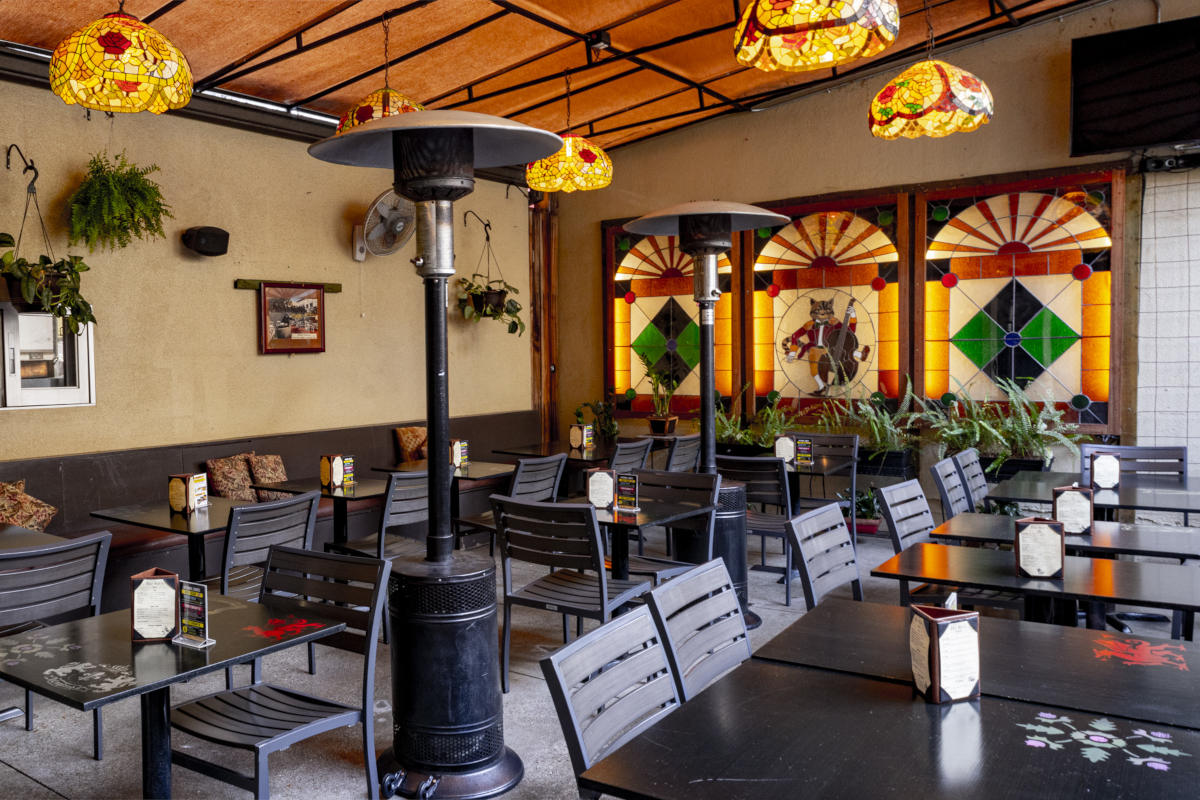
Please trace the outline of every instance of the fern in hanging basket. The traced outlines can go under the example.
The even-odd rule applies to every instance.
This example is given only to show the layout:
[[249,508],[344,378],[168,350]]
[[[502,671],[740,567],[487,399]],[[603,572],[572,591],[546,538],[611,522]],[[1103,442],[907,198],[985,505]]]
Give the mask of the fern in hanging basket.
[[159,185],[145,176],[159,170],[157,165],[142,167],[129,163],[123,152],[110,161],[105,151],[92,156],[86,177],[69,199],[70,221],[69,242],[73,245],[80,241],[86,243],[90,252],[98,246],[113,249],[127,247],[135,236],[140,239],[165,238],[163,219],[172,217],[169,206],[164,203]]

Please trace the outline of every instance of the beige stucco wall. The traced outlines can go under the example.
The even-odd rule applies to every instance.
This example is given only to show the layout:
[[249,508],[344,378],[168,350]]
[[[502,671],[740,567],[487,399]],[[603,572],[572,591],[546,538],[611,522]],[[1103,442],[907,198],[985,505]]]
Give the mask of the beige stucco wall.
[[[897,67],[766,110],[723,117],[614,151],[614,180],[609,189],[563,196],[560,208],[559,374],[560,384],[559,423],[566,426],[577,403],[603,394],[600,221],[641,214],[686,201],[716,199],[751,203],[840,192],[1085,164],[1089,160],[1069,158],[1069,56],[1071,39],[1155,22],[1155,5],[1149,0],[1118,0],[1092,9],[1035,24],[976,45],[939,53],[938,57],[976,74],[990,86],[995,99],[995,119],[976,132],[939,139],[884,141],[871,137],[866,122],[869,101],[901,67]],[[1195,0],[1161,0],[1163,21],[1192,15],[1198,12]],[[1090,159],[1098,162],[1122,157],[1116,154]]]
[[[308,156],[302,143],[170,116],[120,115],[111,120],[64,104],[47,90],[0,82],[0,145],[16,142],[40,170],[39,195],[56,254],[81,251],[92,268],[83,284],[99,320],[96,332],[97,403],[92,407],[39,410],[0,410],[0,460],[387,422],[424,417],[423,288],[409,261],[416,245],[412,240],[397,254],[356,263],[350,256],[350,227],[391,181],[387,171],[329,165]],[[116,252],[66,248],[65,200],[84,173],[91,153],[125,151],[132,162],[162,167],[154,176],[175,216],[166,223],[167,239],[135,243]],[[453,303],[449,329],[451,414],[464,415],[531,408],[529,337],[509,336],[497,322],[462,322]],[[232,289],[235,278],[338,282],[344,292],[326,295],[327,348],[324,354],[258,355],[255,292]],[[528,207],[521,192],[481,180],[474,194],[456,204],[455,238],[459,274],[473,272],[484,242],[480,225],[463,226],[463,213],[470,208],[493,223],[493,244],[507,279],[528,296]],[[17,234],[27,185],[18,168],[0,172],[0,230]],[[185,250],[178,238],[185,228],[212,224],[230,232],[229,253],[207,259]],[[41,250],[35,222],[30,222],[21,254],[34,257]]]

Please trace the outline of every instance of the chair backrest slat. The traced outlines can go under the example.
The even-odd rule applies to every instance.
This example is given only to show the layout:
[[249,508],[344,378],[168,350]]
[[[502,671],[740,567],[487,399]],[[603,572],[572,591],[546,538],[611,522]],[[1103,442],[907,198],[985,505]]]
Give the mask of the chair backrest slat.
[[594,509],[590,504],[574,503],[548,503],[524,501],[495,494],[489,497],[496,522],[507,587],[511,578],[511,563],[513,559],[555,568],[595,571],[600,576],[600,597],[606,597],[606,580],[599,529]]
[[112,536],[108,531],[102,531],[54,544],[0,550],[0,627],[7,627],[81,610],[93,615],[99,611],[105,569]]
[[783,459],[770,456],[752,457],[728,456],[716,456],[717,470],[724,480],[738,481],[746,485],[747,503],[760,503],[778,507],[784,516],[791,517],[791,500],[785,463]]
[[509,496],[530,501],[554,501],[557,497],[560,483],[567,457],[565,452],[541,458],[529,458],[518,460],[509,491]]
[[694,531],[707,543],[706,556],[712,558],[712,540],[720,481],[720,476],[716,474],[646,470],[638,472],[639,482],[639,496],[644,499],[653,499],[671,502],[695,503],[714,507],[709,513],[685,518],[671,523],[669,528]]
[[901,483],[875,489],[884,518],[890,533],[894,552],[898,553],[917,543],[930,541],[929,533],[935,526],[933,517],[923,490],[918,480],[913,479]]
[[642,606],[595,629],[540,662],[553,699],[576,776],[677,708],[680,703],[661,637],[646,607]]
[[610,459],[609,468],[618,472],[630,472],[642,469],[646,466],[651,448],[654,443],[653,439],[643,438],[627,442],[618,442]]
[[270,548],[275,545],[307,549],[311,547],[320,493],[313,491],[277,500],[231,508],[225,539],[222,578],[222,592],[228,591],[228,575],[232,567],[265,562]]
[[691,472],[695,470],[699,462],[701,443],[700,434],[693,434],[684,436],[678,436],[671,441],[667,459],[666,470],[673,472]]
[[381,514],[377,556],[383,558],[386,550],[386,535],[388,530],[395,527],[414,525],[428,520],[428,475],[426,471],[414,471],[412,472],[394,472],[389,475],[384,506]]
[[971,510],[977,510],[982,506],[989,491],[985,474],[978,451],[974,448],[968,448],[952,456],[957,471],[966,493],[968,504]]
[[812,454],[816,456],[843,457],[857,460],[859,447],[859,436],[855,434],[831,434],[797,430],[788,432],[801,437],[811,439],[813,448]]
[[811,611],[830,591],[847,583],[851,583],[853,595],[857,601],[863,598],[854,547],[839,504],[831,503],[789,520],[787,528],[793,549],[800,555],[799,566],[806,602]]
[[930,467],[930,471],[938,490],[942,507],[943,519],[947,520],[955,516],[972,510],[969,504],[965,487],[952,458],[947,458],[939,461]]
[[1081,469],[1081,485],[1091,485],[1091,455],[1095,452],[1113,452],[1119,454],[1121,474],[1156,475],[1166,477],[1175,477],[1182,481],[1186,479],[1188,474],[1187,446],[1152,447],[1134,446],[1117,446],[1089,443],[1080,445]]
[[723,673],[750,657],[750,645],[741,608],[723,559],[713,559],[651,590],[648,604],[662,634],[680,698],[686,700],[696,695]]

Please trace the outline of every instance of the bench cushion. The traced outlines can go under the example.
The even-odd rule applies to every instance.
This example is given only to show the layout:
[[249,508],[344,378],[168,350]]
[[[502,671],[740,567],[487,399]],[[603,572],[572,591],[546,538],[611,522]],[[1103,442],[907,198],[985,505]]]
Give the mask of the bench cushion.
[[256,502],[257,498],[251,486],[252,482],[248,460],[255,453],[252,451],[222,458],[207,459],[206,463],[213,494],[226,498]]
[[[14,525],[37,531],[43,531],[57,512],[55,507],[23,492],[23,481],[12,483],[0,484],[0,523]],[[22,487],[17,489],[19,483]]]

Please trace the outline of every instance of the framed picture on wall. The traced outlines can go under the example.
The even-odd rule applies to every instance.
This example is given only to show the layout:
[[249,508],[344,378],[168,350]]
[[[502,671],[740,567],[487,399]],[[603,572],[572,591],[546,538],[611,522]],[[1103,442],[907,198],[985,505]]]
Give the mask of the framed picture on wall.
[[259,336],[260,354],[321,352],[325,351],[325,324],[324,289],[322,284],[274,283],[262,282],[259,293]]

